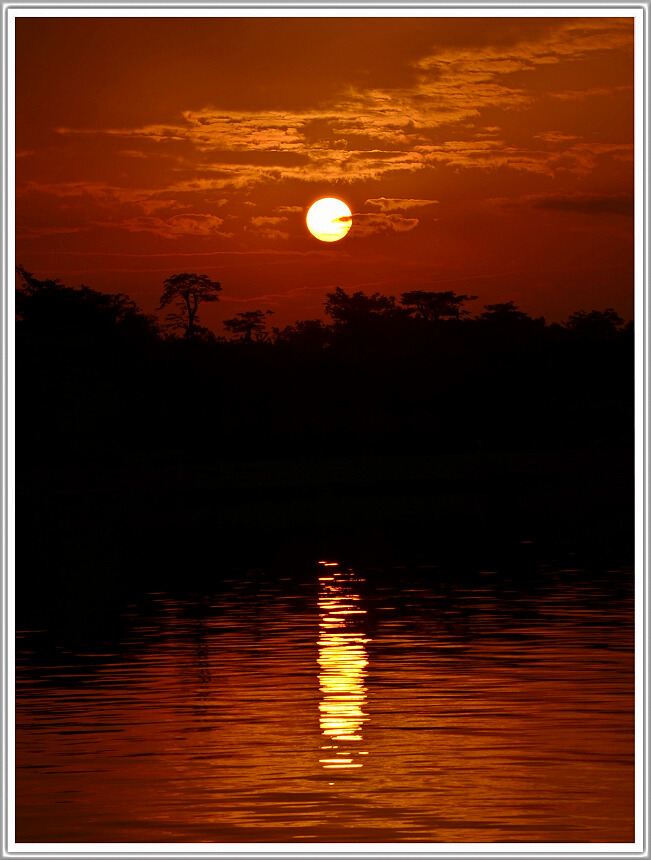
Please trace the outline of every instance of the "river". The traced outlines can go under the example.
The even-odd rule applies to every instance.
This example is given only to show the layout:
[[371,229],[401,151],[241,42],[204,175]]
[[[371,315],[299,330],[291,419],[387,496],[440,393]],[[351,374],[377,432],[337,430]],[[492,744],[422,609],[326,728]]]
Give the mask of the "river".
[[16,691],[16,840],[25,843],[331,843],[620,843],[634,840],[634,657],[633,576],[630,570],[596,572],[542,564],[535,572],[487,569],[461,572],[433,565],[365,569],[348,565],[345,559],[322,556],[283,571],[222,569],[200,587],[137,591],[116,609],[107,628],[69,637],[48,629],[18,629]]

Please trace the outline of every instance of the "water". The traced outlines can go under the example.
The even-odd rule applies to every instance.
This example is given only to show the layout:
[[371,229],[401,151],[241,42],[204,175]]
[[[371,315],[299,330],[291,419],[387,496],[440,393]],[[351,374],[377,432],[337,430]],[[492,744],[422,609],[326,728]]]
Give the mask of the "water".
[[17,647],[16,830],[18,842],[374,843],[633,842],[633,601],[631,572],[602,574],[544,569],[531,578],[486,571],[463,577],[442,569],[349,570],[334,559],[322,559],[297,574],[239,573],[195,592],[149,592],[122,606],[111,632],[67,637],[44,630],[19,630]]

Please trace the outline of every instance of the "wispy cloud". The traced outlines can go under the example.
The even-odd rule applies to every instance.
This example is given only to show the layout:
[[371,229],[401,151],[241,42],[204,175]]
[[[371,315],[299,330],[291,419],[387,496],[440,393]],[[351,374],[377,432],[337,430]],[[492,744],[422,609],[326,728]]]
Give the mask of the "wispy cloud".
[[573,192],[573,193],[549,195],[530,198],[530,204],[534,208],[570,212],[592,215],[614,214],[632,216],[634,212],[634,200],[633,195],[622,193],[606,194]]
[[628,93],[633,94],[633,87],[629,85],[623,85],[619,86],[569,90],[550,92],[549,95],[551,98],[568,101],[581,100],[598,97],[607,98],[617,95]]
[[72,227],[58,226],[38,227],[18,226],[16,229],[16,237],[22,239],[39,238],[47,236],[68,234],[84,232],[90,229],[89,227]]
[[633,144],[575,142],[576,138],[569,135],[565,142],[557,137],[554,149],[507,145],[504,141],[478,143],[465,140],[451,140],[439,145],[422,146],[417,148],[426,163],[459,168],[494,169],[499,167],[521,172],[536,173],[553,177],[559,173],[590,174],[601,160],[609,158],[625,161],[633,161]]
[[305,208],[301,206],[284,205],[276,207],[275,211],[283,215],[301,214],[305,212]]
[[349,234],[351,238],[365,237],[373,234],[394,232],[399,233],[412,231],[419,223],[419,219],[406,217],[395,213],[388,214],[382,213],[355,213],[352,219],[353,227]]
[[389,198],[384,197],[380,198],[367,199],[365,205],[369,205],[374,207],[385,213],[406,211],[410,209],[424,207],[437,204],[438,200],[401,198]]
[[282,216],[255,216],[251,218],[251,223],[255,226],[262,227],[275,226],[288,220],[287,218]]
[[212,215],[192,214],[183,214],[166,219],[150,216],[140,216],[132,218],[124,219],[116,223],[110,222],[105,222],[100,226],[117,226],[130,232],[149,232],[165,238],[176,239],[189,236],[210,237],[219,235],[227,237],[233,235],[220,229],[225,220]]
[[238,297],[226,294],[220,294],[220,302],[236,305],[255,305],[259,307],[265,305],[278,306],[286,301],[291,301],[293,305],[302,300],[311,301],[314,294],[319,294],[324,296],[328,289],[334,289],[334,287],[321,286],[301,286],[289,289],[285,292],[281,293],[269,293],[247,297]]
[[489,202],[502,208],[524,208],[564,212],[577,213],[596,216],[601,215],[621,215],[632,216],[634,212],[634,198],[632,194],[624,193],[608,193],[568,192],[562,193],[527,195],[512,199],[504,198],[498,198]]
[[565,146],[569,142],[581,139],[576,135],[564,132],[551,130],[533,135],[533,140],[541,140],[548,144]]
[[276,240],[285,240],[289,238],[289,233],[283,230],[279,229],[279,225],[287,221],[287,218],[283,216],[255,216],[250,219],[251,226],[245,226],[244,230],[251,231],[267,239]]

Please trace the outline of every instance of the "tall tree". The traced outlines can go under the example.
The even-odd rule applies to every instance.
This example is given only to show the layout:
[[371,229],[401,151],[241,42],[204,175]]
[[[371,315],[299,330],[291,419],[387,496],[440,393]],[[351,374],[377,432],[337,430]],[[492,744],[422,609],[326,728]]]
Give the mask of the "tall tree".
[[218,301],[218,294],[221,290],[221,283],[210,280],[206,275],[182,273],[171,276],[163,282],[165,288],[160,300],[158,311],[171,304],[176,308],[176,312],[171,312],[166,316],[168,327],[172,329],[182,329],[186,338],[191,339],[203,331],[199,325],[198,308],[200,303]]
[[273,311],[252,310],[238,313],[235,317],[228,320],[224,320],[224,327],[232,333],[240,336],[240,339],[246,342],[250,342],[255,335],[255,340],[262,341],[268,340],[269,334],[266,330],[265,316],[273,314]]
[[402,305],[416,312],[424,319],[437,322],[442,318],[458,318],[469,313],[462,307],[466,302],[475,300],[478,296],[458,295],[451,291],[437,292],[415,290],[402,294],[400,301]]

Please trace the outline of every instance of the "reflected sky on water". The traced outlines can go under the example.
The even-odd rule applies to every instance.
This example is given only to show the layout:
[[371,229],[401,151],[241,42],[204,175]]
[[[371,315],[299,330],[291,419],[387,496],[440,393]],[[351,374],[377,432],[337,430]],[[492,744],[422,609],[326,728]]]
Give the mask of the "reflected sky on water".
[[594,573],[547,568],[526,579],[487,570],[465,578],[437,568],[361,571],[333,562],[308,564],[302,573],[278,577],[262,570],[223,576],[216,586],[192,593],[149,592],[125,604],[113,636],[19,630],[17,643],[16,814],[18,841],[153,842],[626,842],[633,839],[633,597],[631,572]]

